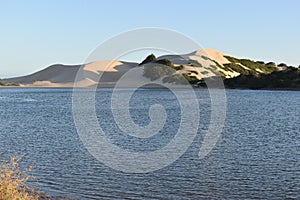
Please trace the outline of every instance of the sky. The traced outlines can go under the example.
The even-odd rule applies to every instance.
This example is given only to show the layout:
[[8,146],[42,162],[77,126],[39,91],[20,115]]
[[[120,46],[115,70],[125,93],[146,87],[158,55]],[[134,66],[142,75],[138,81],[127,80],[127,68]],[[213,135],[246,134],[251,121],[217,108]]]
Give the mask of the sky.
[[[115,35],[138,28],[151,27],[165,28],[177,31],[191,38],[205,48],[212,48],[233,56],[265,61],[284,62],[289,65],[300,66],[300,0],[294,0],[279,1],[273,0],[254,0],[250,1],[232,0],[209,0],[187,0],[183,1],[157,0],[148,1],[144,0],[109,0],[104,1],[98,0],[25,0],[0,0],[0,78],[11,77],[30,74],[55,63],[70,64],[80,64],[100,44]],[[142,58],[137,57],[132,61],[137,61]]]

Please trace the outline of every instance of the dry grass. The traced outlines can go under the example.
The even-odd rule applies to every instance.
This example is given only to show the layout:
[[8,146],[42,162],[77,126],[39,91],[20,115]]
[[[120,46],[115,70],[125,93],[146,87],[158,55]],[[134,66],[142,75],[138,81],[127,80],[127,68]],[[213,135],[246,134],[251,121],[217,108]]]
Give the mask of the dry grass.
[[27,173],[33,168],[31,167],[30,167],[24,170],[20,169],[20,168],[19,164],[22,158],[21,156],[16,156],[18,157],[12,157],[9,161],[1,160],[0,161],[0,200],[37,200],[40,198],[39,197],[34,190],[34,188],[28,186],[26,183],[29,180],[33,178],[27,175]]

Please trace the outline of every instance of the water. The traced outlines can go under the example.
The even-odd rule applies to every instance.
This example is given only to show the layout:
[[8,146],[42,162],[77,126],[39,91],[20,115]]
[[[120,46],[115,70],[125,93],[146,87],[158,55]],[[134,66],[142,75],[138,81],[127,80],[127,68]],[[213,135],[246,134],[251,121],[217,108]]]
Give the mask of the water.
[[[300,129],[299,125],[300,105],[300,92],[294,91],[271,91],[227,90],[227,115],[222,137],[209,155],[200,161],[197,156],[201,143],[210,118],[210,101],[206,90],[198,90],[197,94],[200,105],[201,115],[199,131],[193,143],[186,153],[178,160],[166,168],[145,174],[132,174],[115,171],[99,162],[89,154],[81,142],[77,134],[72,115],[72,90],[68,89],[0,89],[0,152],[2,157],[7,157],[14,154],[25,155],[23,165],[35,164],[33,175],[37,177],[38,182],[30,183],[50,195],[71,197],[77,199],[218,199],[222,198],[231,199],[282,199],[289,198],[300,199]],[[141,90],[134,95],[130,104],[131,116],[136,123],[142,126],[147,125],[150,121],[148,114],[149,106],[154,103],[162,103],[168,115],[165,127],[161,133],[147,140],[143,139],[136,140],[121,132],[115,124],[113,120],[109,105],[110,89],[100,89],[97,93],[97,100],[96,109],[100,124],[108,133],[114,143],[130,151],[151,151],[159,149],[168,143],[174,136],[179,125],[180,118],[179,104],[173,94],[166,90]]]

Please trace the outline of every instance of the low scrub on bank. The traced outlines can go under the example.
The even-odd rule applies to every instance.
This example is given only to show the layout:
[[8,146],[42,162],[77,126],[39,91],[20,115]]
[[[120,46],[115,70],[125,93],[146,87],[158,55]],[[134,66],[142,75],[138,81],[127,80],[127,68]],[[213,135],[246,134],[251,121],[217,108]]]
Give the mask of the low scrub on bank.
[[22,158],[22,157],[18,156],[20,157],[13,157],[8,161],[4,160],[0,160],[0,199],[3,200],[37,200],[39,199],[39,195],[37,195],[33,188],[27,185],[26,182],[33,178],[30,176],[28,176],[28,172],[32,169],[32,167],[22,170],[19,165]]

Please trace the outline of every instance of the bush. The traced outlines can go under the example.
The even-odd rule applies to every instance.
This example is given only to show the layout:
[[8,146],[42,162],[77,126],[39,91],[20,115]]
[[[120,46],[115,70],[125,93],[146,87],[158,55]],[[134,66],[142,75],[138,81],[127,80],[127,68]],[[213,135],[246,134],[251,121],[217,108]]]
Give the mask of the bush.
[[178,71],[179,70],[181,70],[185,67],[182,65],[174,67],[173,68]]
[[283,63],[281,63],[277,66],[282,67],[288,67],[287,64]]
[[157,60],[156,63],[157,63],[169,66],[169,67],[173,67],[174,65],[170,60],[166,59],[160,59],[162,60]]
[[3,200],[37,200],[40,198],[39,197],[35,192],[33,188],[26,185],[26,182],[31,179],[33,178],[27,175],[27,173],[33,168],[31,167],[30,167],[24,170],[21,170],[19,164],[21,160],[22,157],[13,157],[8,161],[0,160],[0,199]]
[[223,65],[225,66],[223,67],[229,68],[241,74],[247,75],[249,74],[249,70],[245,69],[239,65],[234,63],[228,63]]
[[144,60],[138,65],[142,65],[147,63],[154,62],[157,60],[154,54],[150,54],[152,55],[147,56],[145,60]]
[[229,56],[224,56],[226,59],[232,63],[239,63],[239,59]]
[[257,61],[255,62],[261,65],[265,65],[265,62],[263,61]]
[[276,64],[273,62],[269,62],[264,65],[268,66],[272,66],[276,67]]
[[187,74],[173,74],[173,75],[163,78],[163,82],[166,83],[185,84],[184,85],[191,83],[189,84],[195,84],[200,80],[195,76],[191,76]]
[[163,83],[168,83],[183,84],[188,84],[188,82],[183,75],[179,74],[173,74],[173,75],[163,78]]
[[273,71],[277,71],[278,70],[277,65],[273,62],[267,62],[269,63],[265,64],[265,66],[268,70],[269,69]]
[[[277,70],[276,65],[275,66],[271,65],[274,63],[270,63],[264,64],[265,63],[261,61],[257,61],[257,62],[247,59],[238,59],[233,57],[227,56],[224,57],[232,63],[230,64],[241,64],[246,67],[250,69],[248,74],[256,75],[261,74],[256,71],[258,70],[262,71],[264,73],[270,73]],[[243,74],[245,75],[247,75],[247,74]],[[244,73],[240,73],[242,74]]]
[[199,80],[196,76],[192,76],[187,74],[182,74],[184,77],[190,84],[194,84],[198,82]]
[[144,73],[143,75],[148,78],[152,81],[156,80],[164,76],[170,75],[174,73],[175,73],[175,69],[166,66],[160,65],[155,66],[149,65],[144,67]]
[[263,71],[264,72],[266,72],[264,65],[257,63],[248,59],[240,59],[240,63],[245,66],[253,70],[259,69]]
[[189,72],[192,72],[190,73],[198,74],[198,72],[193,70]]
[[20,84],[19,83],[7,82],[0,82],[0,86],[20,86]]
[[300,87],[300,71],[295,68],[289,68],[283,71],[275,71],[269,74],[262,74],[258,77],[252,75],[244,76],[246,75],[241,75],[235,78],[225,80],[225,84],[227,87],[234,88],[248,88],[252,89],[273,88],[277,88],[281,89],[283,88],[287,89],[288,88],[292,88],[299,89]]

